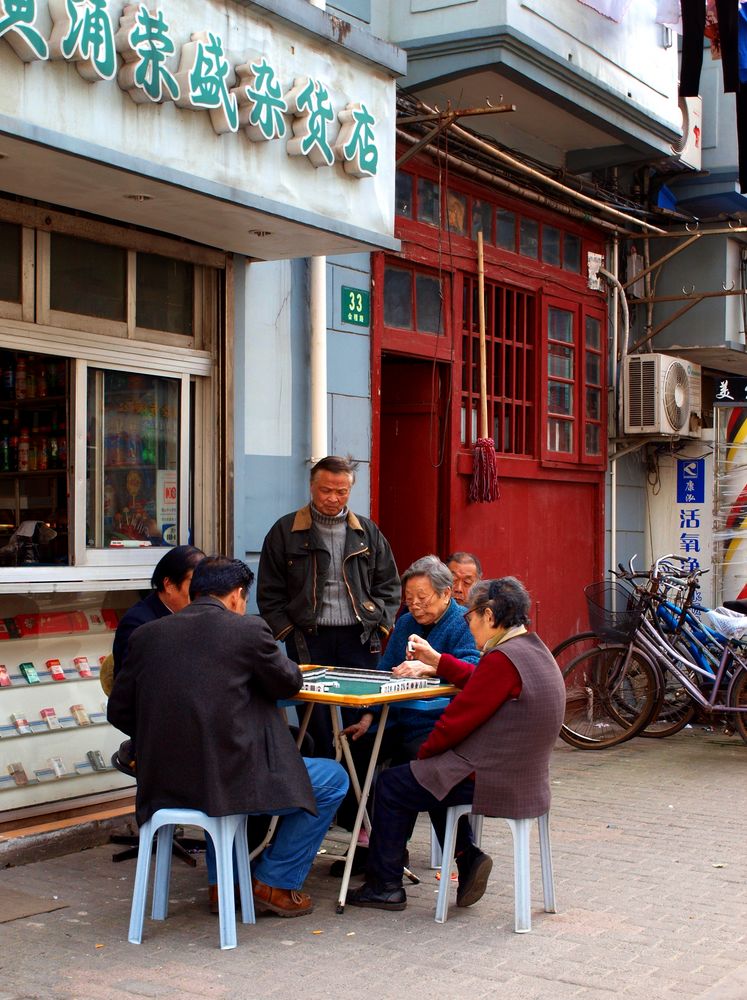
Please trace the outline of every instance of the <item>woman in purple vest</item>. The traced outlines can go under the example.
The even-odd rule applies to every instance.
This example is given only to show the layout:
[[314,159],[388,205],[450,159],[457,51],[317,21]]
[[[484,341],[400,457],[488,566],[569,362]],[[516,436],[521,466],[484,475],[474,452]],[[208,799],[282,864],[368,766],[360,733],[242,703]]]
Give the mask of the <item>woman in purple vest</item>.
[[[443,843],[446,809],[452,805],[472,803],[474,813],[515,819],[535,817],[547,812],[550,803],[549,758],[564,718],[565,690],[560,671],[552,655],[536,634],[527,631],[531,598],[518,579],[507,577],[477,582],[471,590],[465,618],[482,656],[477,667],[435,651],[423,637],[411,637],[418,666],[403,664],[394,671],[401,676],[429,672],[461,688],[411,763],[385,770],[377,781],[374,804],[375,817],[364,885],[348,892],[347,902],[354,906],[401,910],[407,905],[402,883],[404,850],[420,811],[428,811],[439,841]],[[456,905],[466,907],[478,901],[485,892],[493,861],[463,836],[457,835],[456,858],[459,880]]]

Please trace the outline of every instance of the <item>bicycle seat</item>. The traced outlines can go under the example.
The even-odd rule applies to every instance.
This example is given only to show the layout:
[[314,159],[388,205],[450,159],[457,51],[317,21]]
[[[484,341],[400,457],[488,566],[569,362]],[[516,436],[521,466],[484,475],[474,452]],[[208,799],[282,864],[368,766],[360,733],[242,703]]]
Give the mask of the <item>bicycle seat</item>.
[[731,601],[724,601],[723,605],[726,609],[737,612],[744,615],[747,615],[747,600],[735,600]]

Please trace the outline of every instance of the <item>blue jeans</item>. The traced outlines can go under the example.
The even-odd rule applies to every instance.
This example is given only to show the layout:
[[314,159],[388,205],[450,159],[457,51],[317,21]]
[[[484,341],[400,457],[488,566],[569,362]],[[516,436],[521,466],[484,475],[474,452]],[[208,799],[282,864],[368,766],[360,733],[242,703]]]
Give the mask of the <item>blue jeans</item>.
[[[285,809],[275,814],[283,816],[272,842],[261,854],[256,864],[252,866],[252,875],[265,884],[277,888],[298,890],[302,887],[318,850],[328,830],[334,815],[348,788],[349,779],[346,770],[336,761],[325,758],[302,758],[308,771],[317,806],[316,817],[302,808]],[[210,837],[206,835],[206,860],[209,884],[214,885],[218,882],[214,848]]]

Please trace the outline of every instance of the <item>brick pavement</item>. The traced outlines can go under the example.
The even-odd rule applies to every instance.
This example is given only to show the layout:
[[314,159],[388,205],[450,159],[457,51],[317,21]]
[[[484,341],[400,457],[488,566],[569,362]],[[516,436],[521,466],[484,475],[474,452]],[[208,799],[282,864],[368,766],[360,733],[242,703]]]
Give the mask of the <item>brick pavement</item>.
[[261,916],[254,927],[239,925],[239,948],[222,954],[217,946],[217,922],[207,913],[204,873],[176,863],[172,880],[171,916],[165,924],[146,921],[142,946],[128,945],[126,936],[134,862],[113,866],[109,847],[4,870],[4,884],[38,895],[60,895],[69,905],[65,909],[0,925],[0,1000],[55,997],[64,1000],[128,1000],[139,997],[319,1000],[354,993],[384,1000],[440,1000],[509,997],[513,1000],[582,1000],[696,998],[700,1000],[747,1000],[747,840],[746,831],[747,747],[739,740],[695,728],[665,741],[635,740],[615,750],[583,753],[559,744],[554,756],[552,832],[559,915],[543,914],[536,843],[533,855],[533,933],[513,934],[512,854],[508,826],[497,820],[485,823],[484,846],[496,863],[484,900],[467,910],[452,908],[446,925],[434,924],[436,881],[428,868],[428,826],[420,822],[411,846],[412,865],[423,877],[422,885],[408,889],[408,909],[401,913],[349,909],[340,917],[333,912],[336,882],[326,877],[327,862],[320,858],[308,883],[318,905],[313,916],[289,921]]

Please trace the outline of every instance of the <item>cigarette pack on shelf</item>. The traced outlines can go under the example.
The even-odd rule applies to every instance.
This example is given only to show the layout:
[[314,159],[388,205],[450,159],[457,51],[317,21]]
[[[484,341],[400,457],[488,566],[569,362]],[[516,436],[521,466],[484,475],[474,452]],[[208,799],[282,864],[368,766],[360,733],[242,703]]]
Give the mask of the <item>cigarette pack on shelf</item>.
[[40,709],[40,717],[46,722],[49,729],[60,729],[61,727],[60,722],[57,716],[56,711],[53,707]]
[[92,724],[89,716],[86,710],[82,704],[70,705],[70,712],[75,721],[78,726],[88,726]]
[[35,667],[32,662],[24,662],[19,664],[19,669],[21,673],[26,680],[28,684],[36,684],[41,683]]
[[19,734],[24,735],[33,733],[28,720],[24,713],[13,713],[11,716],[11,720]]
[[0,665],[0,687],[7,687],[11,686],[12,682],[6,666],[1,664]]
[[56,778],[60,778],[68,774],[67,769],[62,757],[58,756],[49,757],[49,764]]
[[54,681],[65,681],[66,679],[65,673],[60,661],[58,658],[51,658],[46,661],[46,665]]
[[78,656],[73,659],[74,664],[81,678],[88,678],[92,677],[92,673],[89,661],[87,656]]
[[7,768],[16,785],[20,786],[28,784],[28,776],[22,762],[14,762],[8,764]]
[[88,750],[86,755],[93,769],[98,771],[107,769],[106,762],[100,750]]

